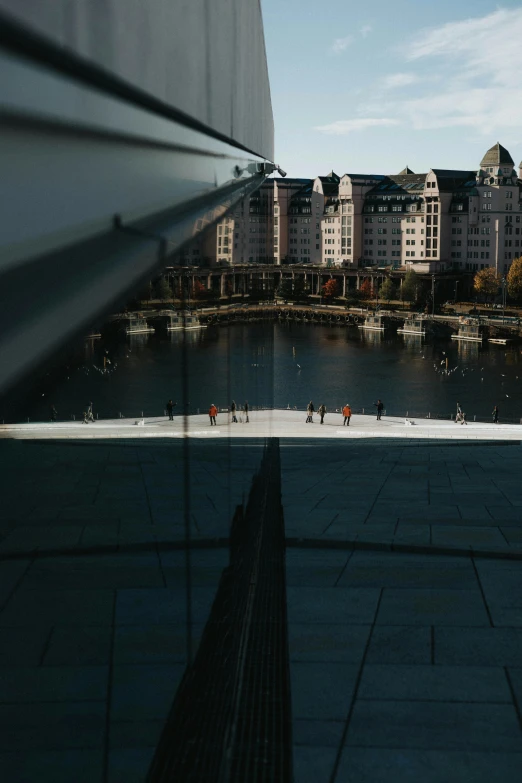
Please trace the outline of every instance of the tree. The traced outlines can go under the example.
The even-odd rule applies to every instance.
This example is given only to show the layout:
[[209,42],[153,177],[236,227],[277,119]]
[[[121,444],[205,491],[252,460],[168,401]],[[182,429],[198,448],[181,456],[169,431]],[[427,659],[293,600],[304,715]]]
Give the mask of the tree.
[[359,294],[361,299],[366,300],[371,298],[373,294],[373,288],[371,280],[369,278],[365,278],[359,288]]
[[522,255],[512,261],[507,277],[507,289],[509,296],[515,299],[519,299],[522,298]]
[[280,283],[277,289],[277,295],[281,298],[287,300],[292,298],[292,282],[290,278],[282,278]]
[[499,278],[494,268],[490,267],[486,267],[475,274],[473,284],[475,292],[480,295],[485,297],[486,299],[494,297],[498,294],[499,284]]
[[325,299],[331,300],[339,295],[339,286],[337,280],[332,278],[325,283],[322,288],[322,294]]
[[208,292],[206,288],[199,280],[195,279],[194,282],[192,294],[193,298],[196,299],[202,300],[207,298]]
[[380,295],[383,299],[389,303],[395,296],[396,292],[394,283],[392,282],[391,278],[387,277],[381,287],[380,291]]
[[409,270],[406,274],[403,281],[402,290],[402,298],[409,302],[414,302],[417,298],[417,294],[418,286],[417,275],[414,270]]
[[304,277],[298,277],[294,279],[293,288],[293,297],[297,300],[304,298],[308,293],[307,286],[306,288]]
[[153,294],[154,292],[154,298],[161,300],[172,300],[172,291],[168,282],[163,276],[156,281],[154,285]]

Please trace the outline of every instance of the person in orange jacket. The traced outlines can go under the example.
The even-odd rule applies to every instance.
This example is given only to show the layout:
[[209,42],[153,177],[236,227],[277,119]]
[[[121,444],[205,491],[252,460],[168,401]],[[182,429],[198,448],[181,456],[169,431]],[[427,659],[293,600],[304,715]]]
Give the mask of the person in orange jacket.
[[342,413],[344,418],[343,425],[344,426],[345,425],[349,426],[350,424],[350,419],[352,414],[351,409],[349,404],[346,404],[342,409]]
[[213,425],[217,426],[216,421],[216,416],[218,412],[216,406],[212,403],[209,410],[210,423],[211,427]]

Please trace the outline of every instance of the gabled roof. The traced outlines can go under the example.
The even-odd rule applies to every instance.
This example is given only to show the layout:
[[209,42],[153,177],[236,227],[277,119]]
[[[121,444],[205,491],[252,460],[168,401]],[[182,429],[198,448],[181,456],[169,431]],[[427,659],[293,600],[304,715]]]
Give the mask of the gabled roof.
[[332,170],[328,175],[324,176],[319,176],[320,181],[324,184],[327,183],[337,183],[337,185],[340,181],[340,177]]
[[414,173],[407,165],[400,173],[399,171],[399,175],[403,175],[414,174]]
[[450,191],[456,188],[471,187],[470,182],[475,187],[477,174],[476,171],[456,170],[431,169],[437,178],[438,186],[439,190],[446,191]]
[[509,165],[514,166],[514,162],[510,154],[507,149],[498,142],[491,148],[490,148],[484,156],[481,162],[481,167],[489,166],[489,167],[501,165]]

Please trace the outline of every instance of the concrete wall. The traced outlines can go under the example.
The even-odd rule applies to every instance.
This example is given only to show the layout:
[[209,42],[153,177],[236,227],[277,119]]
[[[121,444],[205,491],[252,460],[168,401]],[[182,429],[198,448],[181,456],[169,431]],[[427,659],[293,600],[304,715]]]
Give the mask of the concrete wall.
[[260,3],[256,0],[0,0],[0,10],[59,46],[63,47],[88,60],[264,157],[273,159],[273,122]]

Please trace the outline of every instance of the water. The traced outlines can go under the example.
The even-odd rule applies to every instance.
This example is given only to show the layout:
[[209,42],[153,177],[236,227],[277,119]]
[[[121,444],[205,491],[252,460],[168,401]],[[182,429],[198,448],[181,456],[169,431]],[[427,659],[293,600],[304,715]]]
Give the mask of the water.
[[[389,414],[427,415],[449,417],[460,402],[469,419],[477,418],[490,419],[494,404],[499,406],[501,420],[519,421],[522,414],[522,356],[519,346],[506,349],[495,346],[429,338],[423,341],[415,336],[383,335],[353,328],[301,323],[285,324],[267,322],[216,327],[187,333],[187,349],[189,384],[188,412],[206,412],[211,402],[224,407],[233,399],[239,404],[302,408],[312,399],[316,407],[323,402],[330,412],[348,403],[356,410],[374,411],[373,404],[379,396]],[[166,401],[170,398],[178,402],[177,412],[182,412],[182,333],[131,336],[116,343],[95,342],[86,344],[82,365],[67,372],[53,389],[41,384],[34,390],[28,411],[17,411],[16,419],[47,420],[50,403],[55,404],[60,418],[79,417],[91,399],[100,417],[117,417],[120,412],[127,417],[162,415]],[[108,372],[102,373],[104,356],[110,360]],[[447,357],[450,376],[441,374]]]

